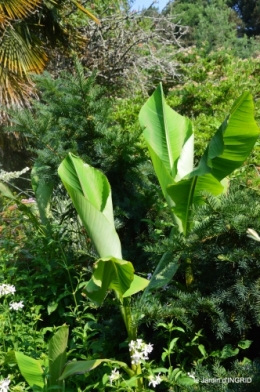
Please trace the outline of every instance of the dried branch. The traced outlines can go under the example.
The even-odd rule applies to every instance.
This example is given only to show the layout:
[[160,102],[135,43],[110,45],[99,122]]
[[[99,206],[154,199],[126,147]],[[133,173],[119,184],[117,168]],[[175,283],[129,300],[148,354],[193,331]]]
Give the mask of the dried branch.
[[[117,13],[116,15],[100,18],[101,22],[100,26],[92,22],[78,31],[81,38],[81,48],[76,50],[83,64],[90,72],[96,71],[98,81],[103,84],[116,89],[123,87],[135,89],[138,86],[145,92],[157,85],[159,81],[169,84],[178,76],[178,65],[175,59],[176,53],[182,50],[181,41],[183,35],[187,32],[188,27],[183,26],[177,21],[177,17],[167,16],[159,14],[152,16],[145,13]],[[60,69],[67,69],[72,66],[72,62],[64,56],[60,55],[56,55],[47,68],[52,72],[58,74]]]
[[120,14],[103,18],[100,27],[91,22],[82,32],[86,40],[86,46],[81,52],[81,60],[85,66],[91,70],[96,70],[98,78],[105,84],[130,85],[132,81],[138,82],[142,88],[146,90],[156,85],[159,81],[168,82],[174,79],[178,74],[178,65],[175,59],[176,52],[182,50],[181,41],[182,36],[186,33],[188,28],[182,26],[176,21],[176,17],[170,17],[159,14],[156,16],[147,16],[142,13],[132,13],[130,14]]

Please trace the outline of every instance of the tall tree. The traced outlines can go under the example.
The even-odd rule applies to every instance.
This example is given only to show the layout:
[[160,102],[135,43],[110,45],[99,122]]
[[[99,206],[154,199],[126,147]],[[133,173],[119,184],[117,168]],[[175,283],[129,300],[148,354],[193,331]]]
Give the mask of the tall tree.
[[255,49],[254,42],[247,39],[244,35],[244,24],[236,8],[232,8],[227,4],[227,0],[200,0],[196,1],[192,0],[176,0],[173,2],[169,2],[164,12],[178,15],[182,24],[189,26],[188,34],[184,37],[184,41],[187,46],[192,45],[199,47],[204,47],[207,53],[218,48],[230,49],[237,55],[243,57],[247,57],[249,52],[253,53]]
[[244,32],[249,36],[253,36],[260,35],[260,0],[227,0],[227,4],[235,10],[244,23],[245,27],[244,28]]

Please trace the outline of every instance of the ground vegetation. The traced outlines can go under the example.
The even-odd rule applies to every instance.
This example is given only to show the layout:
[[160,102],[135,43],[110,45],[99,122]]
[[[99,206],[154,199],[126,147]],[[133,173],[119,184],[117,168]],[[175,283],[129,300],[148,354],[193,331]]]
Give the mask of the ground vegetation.
[[[0,390],[13,392],[58,390],[67,392],[106,391],[258,391],[260,382],[259,360],[260,282],[259,269],[260,235],[259,184],[260,172],[258,128],[260,119],[259,94],[259,61],[257,5],[241,1],[173,1],[161,13],[155,5],[136,14],[130,10],[128,2],[95,1],[91,2],[28,2],[26,10],[15,1],[3,1],[0,50],[7,56],[6,38],[19,32],[30,31],[30,37],[37,36],[38,54],[43,56],[38,75],[27,75],[27,69],[19,76],[28,82],[25,88],[33,87],[33,94],[20,90],[19,99],[2,103],[3,116],[10,120],[1,130],[1,140],[0,207]],[[192,178],[206,175],[204,168],[214,174],[215,159],[224,159],[219,152],[222,141],[235,162],[236,150],[224,139],[219,139],[220,131],[232,132],[236,128],[254,133],[255,144],[248,149],[239,150],[246,142],[238,138],[237,154],[243,156],[243,162],[235,163],[225,180],[225,189],[215,184],[222,192],[213,192],[210,185],[187,199],[187,188]],[[171,112],[187,125],[175,130],[180,146],[165,156],[165,146],[171,145],[169,139],[161,144],[160,137],[171,128]],[[191,144],[185,147],[192,128],[194,133],[194,166],[200,165],[201,172],[196,174],[192,167],[180,178],[187,156],[191,154]],[[151,134],[155,125],[161,132],[155,136],[158,143],[154,146]],[[244,116],[232,117],[242,101]],[[15,79],[7,79],[11,89],[16,89]],[[163,91],[166,97],[158,101],[158,90]],[[21,108],[20,98],[27,100],[27,107]],[[144,130],[152,117],[151,131]],[[18,150],[22,159],[14,164]],[[2,94],[7,84],[1,78]],[[174,194],[173,190],[182,188],[182,194]],[[183,207],[184,200],[188,200],[185,215]],[[212,139],[210,151],[205,149]],[[236,125],[230,131],[229,122]]]

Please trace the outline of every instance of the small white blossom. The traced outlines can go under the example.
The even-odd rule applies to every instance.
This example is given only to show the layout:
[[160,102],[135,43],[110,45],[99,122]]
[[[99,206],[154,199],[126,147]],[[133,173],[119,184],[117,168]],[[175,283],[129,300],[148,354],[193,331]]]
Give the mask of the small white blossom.
[[195,373],[191,372],[189,372],[187,373],[190,378],[195,379],[193,380],[197,383],[199,383],[199,380],[196,378]]
[[15,286],[8,284],[4,284],[0,285],[0,296],[4,295],[13,294],[14,294],[16,290],[15,287]]
[[142,362],[140,361],[145,359],[142,352],[136,352],[138,351],[134,352],[131,356],[131,363],[135,365],[137,365],[141,363]]
[[136,345],[134,346],[138,349],[141,349],[143,345],[143,340],[141,339],[137,339],[136,341]]
[[9,385],[11,381],[7,378],[8,379],[0,380],[0,392],[8,392],[9,388]]
[[247,236],[250,238],[255,240],[256,241],[260,242],[260,238],[257,232],[253,229],[248,228],[247,231]]
[[152,352],[153,348],[153,345],[149,343],[150,344],[145,344],[142,339],[138,339],[135,341],[132,340],[129,344],[129,349],[131,353],[131,363],[137,365],[141,363],[141,361],[148,360],[148,354]]
[[113,369],[111,375],[109,377],[110,385],[112,385],[112,382],[120,378],[120,376],[119,371],[118,371],[115,369]]
[[149,379],[150,381],[148,385],[150,386],[151,383],[153,387],[155,387],[160,384],[162,380],[160,376],[160,372],[157,376],[150,376]]
[[150,342],[149,344],[146,344],[144,348],[145,355],[146,355],[150,354],[153,350],[153,346]]
[[135,346],[135,341],[131,340],[129,344],[129,349],[130,351],[134,350]]
[[148,273],[147,275],[147,279],[150,280],[152,276],[152,273]]
[[21,302],[12,302],[9,304],[9,308],[12,310],[16,310],[16,311],[23,308],[24,306],[23,301],[19,301]]

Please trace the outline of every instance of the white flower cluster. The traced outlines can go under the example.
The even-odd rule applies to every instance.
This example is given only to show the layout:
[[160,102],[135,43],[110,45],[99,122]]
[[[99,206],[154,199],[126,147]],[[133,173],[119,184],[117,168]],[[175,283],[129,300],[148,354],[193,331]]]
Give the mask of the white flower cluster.
[[24,306],[23,301],[19,301],[21,302],[12,302],[9,304],[9,308],[12,310],[16,310],[16,311],[23,308]]
[[0,380],[0,392],[8,392],[9,388],[9,385],[11,381],[7,378],[8,379]]
[[0,296],[4,295],[13,294],[14,294],[16,290],[15,287],[15,286],[8,284],[4,284],[0,285]]
[[150,344],[145,344],[142,339],[138,339],[135,341],[132,340],[129,344],[129,349],[131,353],[131,360],[132,364],[137,365],[141,363],[141,361],[146,360],[148,360],[148,354],[152,352],[153,348],[153,345],[149,343]]
[[20,171],[7,172],[3,170],[0,170],[0,180],[6,182],[8,182],[12,179],[16,179],[17,178],[29,170],[30,170],[29,167],[26,167]]
[[115,369],[113,369],[111,375],[109,377],[110,385],[112,385],[112,382],[119,379],[121,377],[119,373],[120,372]]
[[[14,285],[7,284],[4,284],[0,285],[0,297],[4,295],[12,294],[13,295],[16,291],[16,289]],[[23,301],[19,301],[21,302],[10,302],[9,307],[11,310],[15,310],[16,311],[23,308],[24,306]],[[1,387],[1,383],[0,385],[0,389]],[[0,392],[1,392],[1,389],[0,390]]]
[[151,383],[153,387],[155,387],[160,384],[162,380],[160,376],[160,372],[157,376],[150,376],[149,379],[150,380],[148,385],[150,386]]

